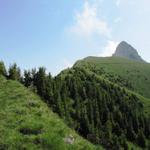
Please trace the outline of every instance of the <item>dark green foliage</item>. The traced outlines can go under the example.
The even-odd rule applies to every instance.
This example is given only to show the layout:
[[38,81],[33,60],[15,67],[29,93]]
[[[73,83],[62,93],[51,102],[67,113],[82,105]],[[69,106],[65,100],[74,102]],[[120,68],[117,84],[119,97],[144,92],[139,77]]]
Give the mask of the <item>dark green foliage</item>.
[[44,67],[40,67],[37,72],[36,69],[32,69],[31,72],[29,69],[28,71],[24,71],[24,77],[23,82],[26,87],[32,87],[32,88],[37,90],[35,90],[45,101],[46,99],[47,103],[50,103],[51,105],[52,101],[53,93],[52,94],[53,89],[52,80],[51,74],[46,75],[46,69]]
[[35,81],[34,84],[35,85],[37,89],[37,93],[42,97],[44,98],[46,95],[46,69],[42,67],[40,67],[34,78]]
[[7,72],[4,64],[1,60],[0,62],[0,75],[2,75],[6,77],[7,76]]
[[27,87],[31,86],[32,82],[32,75],[30,71],[25,70],[24,73],[24,81],[23,82],[26,87]]
[[20,68],[16,66],[18,65],[15,63],[9,67],[8,74],[8,78],[13,80],[20,81],[21,81],[21,75]]
[[142,130],[140,130],[137,136],[137,141],[138,145],[139,145],[143,148],[147,147],[146,146],[146,139],[144,134]]

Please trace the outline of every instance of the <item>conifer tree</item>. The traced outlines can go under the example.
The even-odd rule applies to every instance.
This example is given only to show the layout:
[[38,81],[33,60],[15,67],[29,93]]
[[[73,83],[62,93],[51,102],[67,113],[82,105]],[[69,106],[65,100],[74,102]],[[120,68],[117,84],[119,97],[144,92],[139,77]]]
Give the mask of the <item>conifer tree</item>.
[[26,69],[24,72],[24,84],[27,88],[28,87],[31,85],[32,81],[31,73],[29,69],[28,72]]
[[142,130],[140,130],[137,136],[137,144],[139,145],[143,148],[145,148],[146,144],[145,137]]
[[0,75],[2,75],[6,77],[7,76],[7,72],[3,61],[0,61]]
[[18,68],[16,63],[15,63],[9,67],[9,72],[8,70],[9,73],[8,78],[14,80],[21,81],[21,72],[19,66]]
[[42,97],[45,98],[46,93],[45,95],[46,91],[46,69],[44,67],[40,67],[38,71],[35,76],[35,85],[37,89],[38,94]]

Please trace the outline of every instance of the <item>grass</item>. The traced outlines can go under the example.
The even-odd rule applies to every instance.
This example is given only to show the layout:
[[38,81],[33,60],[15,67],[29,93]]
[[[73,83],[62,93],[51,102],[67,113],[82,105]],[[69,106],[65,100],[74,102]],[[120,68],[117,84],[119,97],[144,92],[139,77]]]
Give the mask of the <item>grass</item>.
[[143,63],[126,59],[125,58],[113,57],[104,57],[106,58],[100,57],[88,57],[84,59],[80,61],[79,61],[74,65],[76,66],[85,67],[89,69],[91,69],[98,72],[98,71],[102,70],[104,71],[103,73],[104,77],[108,77],[105,75],[110,74],[116,76],[118,76],[130,82],[132,85],[134,89],[134,91],[145,97],[150,98],[150,91],[149,93],[150,85],[150,64],[148,63]]
[[[150,114],[150,91],[149,93],[150,85],[150,64],[148,63],[143,63],[136,61],[129,60],[124,58],[114,57],[88,57],[84,59],[77,62],[76,63],[74,66],[75,67],[82,67],[95,73],[103,78],[120,85],[121,86],[127,87],[129,90],[134,92],[141,100],[144,106],[145,110],[146,113]],[[132,85],[132,88],[122,85],[122,81],[123,83],[127,82]],[[116,79],[117,77],[117,81]]]
[[[0,77],[0,149],[3,150],[20,150],[18,149],[25,150],[95,150],[104,149],[101,147],[95,146],[81,137],[74,131],[67,127],[63,121],[47,107],[47,105],[36,95],[17,82],[13,81],[9,81],[2,77]],[[75,140],[73,144],[67,144],[64,139],[70,135],[73,136]]]

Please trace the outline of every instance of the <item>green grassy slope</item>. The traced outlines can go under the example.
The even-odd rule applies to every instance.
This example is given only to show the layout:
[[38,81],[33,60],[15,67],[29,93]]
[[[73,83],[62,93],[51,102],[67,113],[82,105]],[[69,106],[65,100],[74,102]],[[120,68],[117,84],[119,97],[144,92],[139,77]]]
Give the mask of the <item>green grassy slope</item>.
[[113,57],[104,57],[106,58],[100,57],[88,57],[84,59],[77,62],[76,63],[74,66],[75,67],[82,67],[87,69],[97,74],[98,75],[100,75],[106,79],[112,82],[121,86],[127,87],[128,89],[133,91],[143,96],[142,99],[142,101],[145,107],[146,112],[149,112],[150,110],[150,91],[149,93],[150,86],[150,64],[148,63],[143,63],[126,59],[125,58]]
[[[55,114],[41,101],[39,97],[31,92],[23,86],[17,82],[13,81],[9,81],[2,77],[0,77],[0,149],[5,150],[62,150],[85,150],[102,149],[97,147],[96,147],[79,136],[72,130],[68,128],[62,120]],[[73,136],[75,140],[73,144],[69,144],[65,143],[64,139],[70,135]]]
[[[130,82],[134,90],[145,97],[150,98],[150,91],[149,93],[150,85],[150,64],[146,63],[141,63],[136,61],[132,61],[127,59],[116,57],[108,57],[104,58],[96,57],[88,57],[83,60],[84,61],[79,61],[74,65],[77,66],[82,66],[87,67],[93,71],[99,71],[100,74],[102,73],[103,75],[108,74],[110,74],[116,76],[116,75]],[[104,72],[100,72],[101,70]],[[105,77],[107,77],[106,75]]]

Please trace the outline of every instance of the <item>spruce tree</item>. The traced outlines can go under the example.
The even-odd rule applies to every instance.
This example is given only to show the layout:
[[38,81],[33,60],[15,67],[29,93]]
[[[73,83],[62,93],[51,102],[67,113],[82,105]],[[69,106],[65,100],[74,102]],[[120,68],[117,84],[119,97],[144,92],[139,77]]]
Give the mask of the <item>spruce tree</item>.
[[0,75],[2,75],[6,77],[7,76],[7,72],[3,61],[0,61]]
[[19,66],[18,68],[16,63],[15,63],[9,67],[9,69],[8,74],[9,72],[8,78],[12,80],[22,81],[21,80],[21,72]]
[[40,67],[38,71],[35,76],[35,85],[37,89],[38,94],[43,98],[45,98],[46,93],[45,95],[46,91],[46,69],[44,67]]
[[27,87],[31,86],[32,80],[31,74],[30,70],[27,71],[26,69],[24,72],[24,81],[23,81],[25,86]]
[[145,148],[146,144],[145,137],[142,130],[140,130],[137,136],[137,144],[143,148]]

